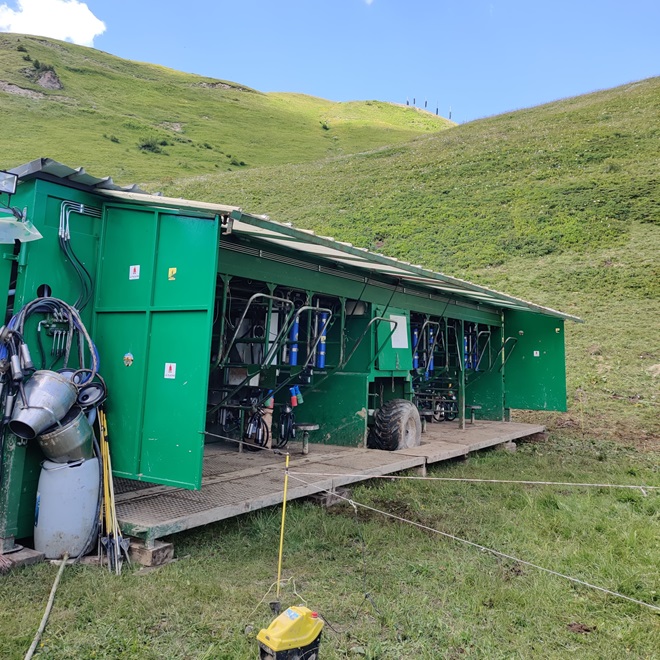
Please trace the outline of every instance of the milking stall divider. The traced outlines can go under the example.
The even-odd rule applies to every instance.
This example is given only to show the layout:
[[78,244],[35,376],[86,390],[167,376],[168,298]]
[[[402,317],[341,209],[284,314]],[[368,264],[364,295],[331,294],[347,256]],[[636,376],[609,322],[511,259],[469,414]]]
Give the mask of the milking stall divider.
[[[404,451],[419,445],[422,426],[456,420],[459,434],[468,420],[506,422],[511,409],[566,410],[564,321],[574,317],[476,285],[227,206],[151,195],[43,158],[11,170],[19,176],[16,192],[10,197],[14,213],[0,221],[36,241],[0,233],[0,277],[5,324],[32,300],[55,298],[77,308],[99,354],[98,370],[107,385],[107,412],[114,477],[185,489],[201,489],[205,446],[228,439],[239,449],[282,447],[295,439],[314,449],[321,445]],[[42,444],[12,434],[5,409],[0,496],[0,551],[11,552],[16,541],[33,536],[37,485],[44,456]],[[23,336],[39,371],[71,371],[83,367],[66,348],[81,341],[69,320],[45,310],[26,319]],[[81,347],[82,362],[91,361],[91,348]],[[6,367],[2,381],[11,386],[11,372]]]

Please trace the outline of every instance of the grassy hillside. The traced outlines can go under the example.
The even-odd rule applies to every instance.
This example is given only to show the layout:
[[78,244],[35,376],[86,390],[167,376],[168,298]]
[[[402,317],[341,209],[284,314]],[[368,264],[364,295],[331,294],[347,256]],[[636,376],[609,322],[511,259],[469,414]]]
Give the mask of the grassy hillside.
[[[567,324],[569,414],[541,417],[558,427],[545,443],[523,443],[515,453],[485,450],[462,461],[433,465],[428,476],[659,485],[657,455],[634,449],[659,447],[660,317],[658,142],[660,78],[409,139],[444,125],[423,113],[378,103],[339,104],[293,95],[265,95],[235,87],[200,87],[209,80],[125,61],[95,51],[41,39],[0,35],[0,105],[6,125],[2,167],[46,155],[127,181],[149,181],[166,193],[227,202],[492,286],[584,317],[586,324]],[[305,602],[328,619],[321,645],[323,658],[548,657],[613,658],[657,656],[657,613],[506,559],[459,544],[348,503],[326,510],[303,501],[287,506],[282,605]],[[66,568],[38,655],[44,658],[254,658],[257,631],[273,619],[267,604],[274,596],[280,511],[272,508],[174,536],[178,560],[157,570],[126,566],[120,577],[84,565]],[[659,602],[657,525],[660,508],[658,491],[423,481],[371,482],[353,488],[352,500],[495,549],[657,606]],[[57,568],[46,564],[12,572],[0,581],[0,657],[23,658],[41,617]],[[21,72],[26,54],[53,64],[65,87],[36,100],[2,92],[4,83],[39,91]],[[145,135],[166,154],[137,150]],[[199,176],[216,168],[224,174]]]
[[[3,145],[0,168],[7,168],[45,155],[73,166],[81,165],[99,176],[111,175],[124,183],[285,163],[299,163],[339,154],[353,153],[408,140],[415,136],[452,126],[451,122],[423,111],[374,101],[338,103],[296,94],[264,94],[234,83],[183,73],[159,66],[123,60],[100,51],[50,39],[12,34],[0,34],[0,112],[3,118]],[[45,89],[38,80],[52,69],[61,83],[62,89]]]
[[395,256],[454,271],[504,263],[513,256],[534,256],[617,243],[626,233],[631,223],[657,221],[659,176],[658,141],[660,134],[660,77],[615,89],[462,125],[448,131],[418,138],[410,143],[299,167],[287,166],[208,177],[167,187],[168,191],[194,198],[222,200],[343,239]]
[[290,165],[184,180],[165,186],[165,192],[192,198],[223,201],[307,228],[491,286],[584,317],[585,325],[569,324],[567,336],[570,413],[559,422],[593,434],[622,436],[639,444],[657,441],[660,434],[660,260],[660,164],[657,141],[660,136],[660,77],[609,90],[474,122],[395,146],[302,166]]
[[[586,433],[622,436],[639,444],[654,443],[660,434],[660,346],[660,276],[657,256],[660,252],[660,167],[657,145],[660,134],[660,77],[444,130],[451,123],[422,111],[371,101],[340,104],[296,94],[263,94],[238,85],[117,58],[102,52],[44,38],[0,34],[0,106],[5,124],[2,168],[46,155],[122,181],[153,182],[153,187],[174,195],[230,203],[451,274],[458,275],[580,315],[587,324],[568,328],[568,372],[571,412],[559,421]],[[46,91],[36,80],[53,68],[64,88]]]

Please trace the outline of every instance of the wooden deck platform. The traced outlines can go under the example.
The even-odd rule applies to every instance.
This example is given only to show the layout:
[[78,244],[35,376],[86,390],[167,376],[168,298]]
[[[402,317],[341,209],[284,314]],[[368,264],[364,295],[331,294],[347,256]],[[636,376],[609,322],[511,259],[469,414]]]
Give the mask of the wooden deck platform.
[[[202,487],[199,492],[126,480],[116,480],[116,505],[119,522],[123,533],[143,539],[150,547],[158,538],[281,503],[283,499],[284,456],[265,451],[240,453],[229,443],[208,444],[205,449]],[[393,452],[310,443],[309,454],[303,457],[299,443],[291,443],[287,449],[290,455],[290,477],[287,501],[367,480],[371,477],[391,474],[412,468],[425,469],[427,465],[465,455],[471,452],[544,432],[544,426],[506,422],[477,421],[460,431],[457,421],[429,424],[419,447]]]

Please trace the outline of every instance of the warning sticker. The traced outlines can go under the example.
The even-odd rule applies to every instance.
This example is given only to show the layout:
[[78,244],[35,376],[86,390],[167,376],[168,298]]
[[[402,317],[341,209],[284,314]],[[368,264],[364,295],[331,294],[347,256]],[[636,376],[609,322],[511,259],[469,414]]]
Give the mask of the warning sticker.
[[165,363],[165,367],[164,376],[165,379],[175,379],[176,375],[176,363]]
[[140,278],[140,265],[131,265],[129,268],[129,280],[139,280]]

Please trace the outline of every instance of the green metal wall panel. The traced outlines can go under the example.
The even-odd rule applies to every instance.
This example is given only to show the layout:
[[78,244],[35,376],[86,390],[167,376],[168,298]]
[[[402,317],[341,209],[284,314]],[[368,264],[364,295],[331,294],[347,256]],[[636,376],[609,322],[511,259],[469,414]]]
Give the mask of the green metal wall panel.
[[[0,539],[22,539],[32,536],[34,529],[34,519],[36,492],[41,469],[41,463],[45,458],[35,442],[27,445],[18,445],[14,436],[8,435],[5,442],[5,459],[3,463],[2,494],[0,498]],[[6,549],[12,549],[10,543]]]
[[159,228],[158,251],[154,276],[154,307],[172,309],[176,308],[189,309],[208,306],[208,282],[215,283],[216,271],[217,234],[212,222],[195,218],[169,215],[161,215]]
[[199,487],[201,481],[206,399],[208,384],[209,356],[209,342],[197,340],[208,335],[209,311],[195,312],[154,312],[151,316],[150,345],[148,360],[139,474],[150,481],[174,485]]
[[145,386],[147,369],[148,315],[146,311],[136,312],[110,313],[97,314],[96,342],[100,352],[102,373],[109,387],[109,396],[106,404],[107,408],[109,432],[112,454],[113,470],[117,476],[132,477],[140,473],[139,462],[140,450],[139,443],[134,440],[140,437]]
[[371,317],[367,315],[362,316],[347,316],[345,332],[346,336],[346,348],[345,361],[351,355],[345,366],[345,371],[357,373],[358,372],[368,373],[368,366],[372,358],[374,351],[373,347],[374,343],[374,331],[373,326],[367,330],[364,334]]
[[[25,460],[26,446],[17,446],[16,437],[8,435],[5,440],[3,448],[3,456],[0,465],[2,471],[0,475],[0,552],[13,549],[14,539],[22,536],[18,530],[20,526],[19,521],[20,517],[19,512],[20,506],[23,499],[23,475]],[[34,508],[35,494],[32,491],[30,498]]]
[[102,262],[97,290],[95,338],[104,363],[112,362],[101,368],[109,388],[108,417],[112,437],[111,448],[115,473],[120,476],[188,488],[200,488],[203,454],[203,435],[206,407],[212,320],[217,267],[219,220],[186,216],[154,209],[126,207],[113,204],[106,209],[102,247]]
[[310,442],[350,446],[358,446],[364,441],[367,427],[367,412],[366,407],[368,388],[368,378],[366,374],[352,373],[336,373],[320,384],[305,391],[304,403],[295,408],[296,422],[311,422],[320,424],[319,430],[310,433]]
[[151,210],[140,210],[117,207],[106,207],[101,265],[96,300],[97,309],[143,310],[150,306],[151,300],[154,262],[157,242],[157,230],[158,214]]
[[564,335],[564,323],[560,319],[521,311],[507,310],[504,315],[504,339],[512,338],[504,350],[506,362],[504,367],[505,397],[505,405],[509,408],[537,410],[566,411],[566,381]]
[[32,536],[34,529],[35,503],[36,495],[41,469],[41,464],[44,458],[43,454],[35,443],[29,443],[28,446],[20,449],[25,452],[25,458],[22,472],[21,485],[21,492],[18,510],[15,538],[20,539],[26,538]]

